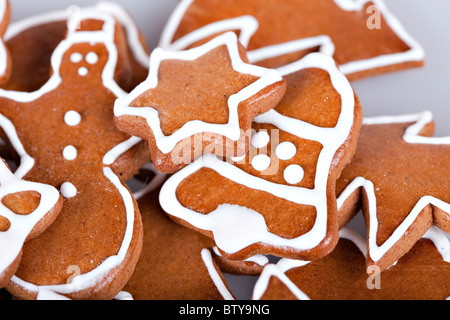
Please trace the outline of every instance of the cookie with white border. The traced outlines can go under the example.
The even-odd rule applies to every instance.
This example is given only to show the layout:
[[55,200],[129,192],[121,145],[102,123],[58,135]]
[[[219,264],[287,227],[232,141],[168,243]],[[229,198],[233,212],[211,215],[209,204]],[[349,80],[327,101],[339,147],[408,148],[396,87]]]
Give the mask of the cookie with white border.
[[446,232],[450,232],[450,173],[450,137],[433,137],[434,125],[430,111],[415,115],[378,117],[365,119],[355,156],[343,172],[337,183],[337,188],[340,225],[344,226],[362,206],[367,226],[368,250],[368,266],[374,265],[384,270],[394,263],[402,256],[426,233],[430,226],[435,225]]
[[252,299],[259,300],[310,300],[444,300],[450,297],[450,243],[445,234],[437,228],[432,228],[422,239],[417,242],[408,254],[403,257],[394,265],[380,274],[375,269],[371,269],[371,276],[367,275],[365,262],[366,246],[365,239],[350,229],[341,229],[341,236],[339,244],[331,254],[320,260],[309,262],[304,262],[282,259],[275,265],[268,265],[255,285]]
[[159,171],[169,173],[177,171],[205,153],[221,155],[242,156],[248,149],[248,142],[252,121],[255,117],[273,108],[281,99],[285,91],[285,82],[277,71],[248,64],[245,50],[239,43],[235,34],[230,32],[219,36],[201,46],[185,51],[175,51],[158,48],[153,51],[150,57],[150,72],[148,78],[129,94],[126,98],[117,100],[114,108],[116,125],[123,131],[148,141],[153,162]]
[[155,174],[144,188],[135,193],[135,197],[138,202],[144,229],[143,249],[139,261],[131,278],[123,290],[129,293],[134,300],[210,300],[235,299],[230,291],[223,275],[214,260],[210,250],[214,245],[210,239],[192,230],[183,227],[171,221],[164,213],[160,207],[158,197],[161,183],[166,179],[165,175],[157,172],[151,164],[144,166],[143,171],[151,170]]
[[250,62],[267,67],[275,68],[295,61],[311,51],[319,50],[334,57],[343,72],[352,80],[387,72],[422,66],[424,59],[424,52],[421,46],[411,37],[398,20],[388,9],[382,0],[318,0],[314,1],[304,0],[268,0],[262,2],[258,0],[233,0],[229,1],[211,0],[183,0],[174,11],[165,28],[161,37],[160,46],[165,48],[182,49],[194,46],[213,36],[226,31],[236,31],[240,36],[241,43],[248,48]]
[[0,159],[0,241],[0,288],[4,287],[15,273],[19,265],[22,255],[22,248],[24,243],[36,237],[51,225],[59,214],[61,210],[63,200],[57,189],[49,185],[25,181],[16,177],[10,170],[6,163]]
[[[4,89],[31,92],[37,90],[48,81],[51,71],[51,55],[59,43],[65,38],[67,31],[67,22],[70,15],[83,10],[96,10],[113,15],[123,30],[117,37],[126,37],[126,42],[121,39],[115,39],[121,55],[125,57],[121,60],[128,64],[121,69],[116,68],[116,79],[123,88],[128,91],[144,80],[148,73],[148,62],[149,52],[144,38],[136,23],[127,11],[118,4],[111,2],[99,2],[95,6],[87,7],[71,6],[65,10],[53,11],[25,18],[11,23],[5,35],[5,42],[11,53],[12,63],[12,73],[8,82],[2,86]],[[19,10],[21,8],[12,8]]]
[[261,253],[298,259],[317,259],[331,252],[338,240],[338,228],[335,183],[344,167],[350,160],[355,150],[362,120],[362,112],[359,101],[346,77],[339,71],[333,59],[320,53],[313,53],[295,63],[279,69],[287,83],[287,91],[282,101],[272,110],[255,118],[250,152],[244,157],[223,160],[211,155],[206,155],[171,176],[163,186],[160,196],[161,206],[171,218],[212,238],[223,255],[230,259],[241,260]]
[[0,90],[0,125],[22,161],[14,174],[26,180],[43,182],[59,188],[64,200],[62,211],[53,224],[42,234],[25,244],[20,267],[6,288],[15,296],[22,299],[35,299],[42,290],[55,292],[73,299],[112,299],[118,294],[131,276],[140,254],[142,243],[142,224],[137,204],[125,183],[148,160],[147,146],[140,148],[141,140],[127,135],[117,130],[112,121],[114,100],[126,94],[115,81],[115,71],[121,57],[115,41],[126,37],[116,35],[124,31],[113,16],[94,9],[85,9],[71,16],[67,38],[58,45],[52,56],[52,76],[38,91],[26,92]]

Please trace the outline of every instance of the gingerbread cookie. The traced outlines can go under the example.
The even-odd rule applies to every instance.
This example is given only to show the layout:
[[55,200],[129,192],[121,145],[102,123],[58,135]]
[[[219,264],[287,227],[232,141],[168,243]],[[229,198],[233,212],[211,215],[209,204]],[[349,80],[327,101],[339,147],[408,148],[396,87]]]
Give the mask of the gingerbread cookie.
[[120,60],[126,61],[128,65],[126,68],[127,74],[124,80],[124,74],[118,75],[119,71],[116,67],[116,79],[123,88],[128,91],[144,80],[148,73],[148,63],[149,53],[143,36],[138,27],[126,10],[119,5],[112,2],[101,2],[92,7],[80,8],[76,6],[72,6],[64,10],[45,13],[14,22],[9,27],[5,35],[5,39],[7,46],[11,52],[13,69],[10,80],[2,86],[4,89],[31,92],[37,90],[49,80],[51,69],[50,59],[55,48],[65,38],[67,31],[67,20],[71,14],[85,10],[97,10],[114,16],[122,29],[121,36],[127,38],[125,42],[121,39],[115,39],[121,55],[127,56]]
[[43,184],[25,181],[18,178],[12,173],[6,163],[0,158],[0,248],[0,288],[4,287],[17,270],[22,254],[22,248],[24,243],[34,238],[50,226],[60,212],[63,200],[57,189],[51,186]]
[[165,179],[165,175],[159,173],[149,165],[143,169],[152,171],[157,175],[141,190],[134,194],[138,202],[144,228],[144,239],[142,253],[132,277],[123,290],[128,293],[136,300],[189,300],[234,299],[228,287],[222,274],[214,260],[210,250],[214,245],[210,239],[192,230],[183,227],[171,221],[164,213],[160,207],[158,199],[161,180]]
[[0,3],[0,84],[4,83],[9,79],[11,72],[11,56],[9,51],[3,40],[3,38],[8,27],[11,18],[10,5],[8,0],[1,0]]
[[341,230],[341,238],[335,250],[329,255],[319,260],[311,262],[306,262],[283,259],[275,265],[268,265],[256,283],[253,294],[253,299],[272,300],[291,299],[334,300],[441,300],[448,299],[450,295],[450,242],[444,234],[436,228],[432,228],[424,237],[416,243],[412,249],[393,266],[380,274],[373,270],[370,276],[367,275],[365,262],[366,244],[363,238],[350,229]]
[[296,61],[309,52],[316,50],[332,55],[350,80],[354,80],[373,75],[423,65],[424,53],[420,45],[412,38],[388,9],[382,0],[363,1],[345,0],[318,0],[314,1],[304,0],[269,0],[262,2],[258,0],[233,0],[229,1],[211,0],[183,0],[174,11],[165,28],[161,37],[160,46],[165,48],[182,49],[195,46],[213,36],[226,31],[237,31],[244,46],[248,47],[250,63],[275,68]]
[[246,156],[223,161],[212,155],[206,155],[171,176],[163,186],[160,197],[162,208],[176,221],[213,238],[221,254],[230,259],[241,260],[257,254],[267,254],[302,259],[316,259],[329,253],[338,242],[338,228],[335,183],[339,175],[354,153],[362,119],[362,113],[359,102],[350,84],[331,58],[319,53],[313,53],[295,63],[279,69],[287,83],[287,93],[275,109],[255,118],[250,151]]
[[351,163],[346,167],[337,183],[337,189],[340,218],[342,226],[346,224],[358,210],[361,200],[368,232],[368,266],[375,265],[384,270],[403,256],[423,235],[433,223],[446,232],[450,232],[450,196],[448,192],[450,185],[449,173],[450,167],[450,137],[433,138],[434,126],[431,113],[427,112],[418,115],[393,117],[383,117],[367,119],[362,129],[357,151]]
[[285,91],[285,83],[277,71],[259,67],[248,64],[244,48],[239,44],[235,33],[226,33],[197,48],[185,51],[168,51],[158,48],[153,51],[150,58],[150,72],[148,78],[126,97],[115,102],[115,122],[120,129],[129,134],[148,140],[153,163],[159,171],[167,173],[175,172],[204,153],[211,153],[221,156],[242,156],[248,149],[249,130],[254,117],[271,109],[279,102]]
[[57,47],[52,56],[52,74],[48,82],[38,90],[30,93],[14,91],[0,90],[0,124],[22,160],[15,174],[29,181],[37,181],[58,187],[64,199],[62,211],[50,228],[24,246],[22,259],[19,269],[7,288],[14,296],[23,299],[35,299],[41,290],[51,291],[75,299],[112,299],[117,295],[129,279],[138,260],[142,244],[142,226],[137,204],[124,181],[132,177],[144,163],[148,162],[147,146],[139,139],[125,134],[116,129],[112,121],[114,100],[126,94],[115,81],[116,67],[129,65],[121,54],[116,42],[125,38],[121,27],[113,16],[94,9],[86,9],[76,13],[69,20],[67,37]]

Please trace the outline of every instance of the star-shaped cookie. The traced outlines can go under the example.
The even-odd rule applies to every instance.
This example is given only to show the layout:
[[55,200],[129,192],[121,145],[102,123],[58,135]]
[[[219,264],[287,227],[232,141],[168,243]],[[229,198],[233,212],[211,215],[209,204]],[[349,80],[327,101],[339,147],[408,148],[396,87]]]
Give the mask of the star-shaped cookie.
[[433,224],[446,232],[450,232],[450,174],[450,137],[433,138],[434,125],[430,111],[418,115],[374,118],[365,119],[355,156],[343,172],[337,183],[338,202],[341,226],[345,225],[358,210],[361,202],[366,221],[368,242],[368,266],[375,265],[384,270],[393,264],[411,248]]
[[330,252],[337,243],[338,233],[335,182],[354,152],[362,119],[362,112],[357,98],[349,82],[338,69],[333,59],[320,53],[313,53],[299,61],[279,70],[288,84],[286,94],[276,108],[254,119],[250,151],[246,156],[223,161],[212,155],[206,155],[171,176],[163,186],[160,196],[160,203],[168,215],[177,222],[199,231],[212,238],[223,255],[231,259],[242,260],[257,254],[269,254],[300,259],[316,259]]
[[267,67],[275,68],[295,61],[312,51],[319,50],[334,57],[343,72],[352,80],[387,72],[409,68],[423,66],[424,52],[421,46],[411,37],[398,20],[388,9],[382,0],[317,0],[313,1],[307,0],[231,0],[227,1],[213,0],[182,0],[172,15],[161,36],[160,46],[165,48],[182,49],[195,46],[216,35],[226,31],[237,31],[243,44],[247,48],[250,62]]
[[152,160],[158,170],[167,173],[175,172],[206,152],[222,156],[242,156],[248,149],[248,140],[252,121],[256,116],[273,108],[281,99],[285,91],[285,82],[276,70],[267,69],[248,64],[245,50],[239,43],[235,34],[230,32],[220,36],[199,47],[184,51],[168,51],[158,48],[153,51],[150,58],[150,72],[148,78],[126,97],[115,102],[115,122],[122,131],[149,141]]
[[303,262],[284,259],[279,261],[276,265],[267,265],[255,286],[252,299],[260,300],[289,300],[298,299],[305,300],[309,299],[316,300],[444,300],[450,297],[450,244],[446,235],[436,228],[432,228],[424,237],[416,243],[412,249],[393,266],[381,273],[373,272],[368,277],[365,261],[366,244],[363,238],[350,229],[341,229],[341,238],[335,250],[329,255],[319,260],[311,262]]

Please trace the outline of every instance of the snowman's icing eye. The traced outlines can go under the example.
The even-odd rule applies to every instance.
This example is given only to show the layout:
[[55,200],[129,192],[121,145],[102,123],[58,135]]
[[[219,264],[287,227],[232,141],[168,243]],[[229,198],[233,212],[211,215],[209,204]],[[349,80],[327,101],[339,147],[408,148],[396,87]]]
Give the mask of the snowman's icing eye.
[[97,63],[99,59],[98,55],[94,52],[89,52],[86,56],[86,62],[90,63],[88,64],[93,64]]
[[81,53],[72,53],[70,57],[71,62],[76,63],[78,63],[82,61],[83,57]]

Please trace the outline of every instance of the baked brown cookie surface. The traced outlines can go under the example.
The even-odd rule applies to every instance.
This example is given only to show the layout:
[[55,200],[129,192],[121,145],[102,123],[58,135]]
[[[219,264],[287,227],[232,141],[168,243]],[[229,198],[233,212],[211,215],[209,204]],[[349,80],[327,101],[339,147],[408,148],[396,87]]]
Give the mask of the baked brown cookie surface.
[[368,256],[368,265],[375,265],[384,270],[394,263],[411,248],[426,232],[433,224],[446,232],[450,232],[450,196],[448,192],[450,185],[449,173],[450,167],[450,141],[448,137],[433,137],[434,127],[431,113],[425,112],[418,115],[390,117],[381,117],[365,119],[355,156],[343,172],[337,183],[337,193],[339,197],[340,226],[344,226],[361,207],[366,221],[369,247]]
[[213,238],[221,254],[231,259],[240,260],[259,254],[267,254],[298,259],[316,259],[329,253],[337,243],[338,231],[336,197],[334,193],[336,180],[346,164],[350,161],[355,149],[362,115],[358,99],[348,81],[337,68],[334,61],[325,55],[314,53],[280,71],[287,82],[287,91],[282,101],[272,110],[254,119],[250,151],[243,157],[222,160],[212,155],[206,155],[171,176],[163,186],[160,197],[161,206],[173,220]]
[[319,50],[332,56],[340,66],[341,70],[352,80],[374,75],[423,65],[424,56],[423,49],[407,32],[382,1],[322,0],[311,1],[307,0],[270,0],[262,2],[257,0],[234,0],[230,1],[210,0],[182,0],[171,16],[161,37],[160,47],[178,49],[195,46],[213,36],[226,31],[236,31],[240,36],[240,40],[248,49],[250,62],[264,66],[274,68],[294,62],[310,52]]
[[67,37],[55,49],[52,56],[52,76],[38,91],[28,92],[1,90],[1,125],[20,158],[21,162],[15,174],[27,180],[50,184],[59,189],[64,199],[62,211],[53,224],[44,232],[24,245],[22,260],[15,278],[6,287],[15,296],[22,299],[35,299],[41,290],[47,290],[75,299],[112,299],[123,287],[131,276],[140,254],[142,242],[142,228],[140,214],[136,203],[125,183],[148,160],[147,148],[138,148],[140,141],[117,130],[112,121],[114,100],[125,93],[115,81],[116,67],[123,68],[129,65],[116,44],[117,39],[124,41],[123,31],[112,15],[93,9],[86,9],[74,14],[69,21]]
[[276,70],[267,69],[248,64],[245,50],[239,43],[234,33],[226,33],[197,48],[184,51],[166,51],[158,48],[153,51],[150,58],[150,72],[147,80],[142,83],[125,98],[116,100],[115,110],[115,123],[123,131],[148,141],[153,162],[159,171],[169,173],[177,171],[205,153],[221,155],[242,156],[248,149],[248,142],[252,121],[255,117],[273,108],[281,99],[285,91],[285,82]]
[[256,285],[253,298],[265,300],[284,300],[301,299],[324,300],[446,300],[450,294],[450,255],[450,244],[445,235],[439,229],[431,229],[424,238],[418,241],[411,250],[394,265],[380,274],[378,270],[372,269],[369,277],[367,273],[365,259],[366,245],[365,241],[353,232],[347,229],[343,229],[339,243],[334,251],[323,259],[311,262],[305,262],[282,260],[276,265],[268,265]]

